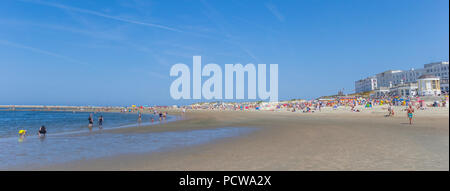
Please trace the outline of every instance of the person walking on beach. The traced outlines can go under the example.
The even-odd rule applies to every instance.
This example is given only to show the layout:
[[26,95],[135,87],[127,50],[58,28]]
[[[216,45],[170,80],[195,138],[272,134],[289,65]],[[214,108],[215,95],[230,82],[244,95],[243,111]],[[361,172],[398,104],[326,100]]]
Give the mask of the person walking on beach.
[[412,122],[412,121],[414,110],[410,104],[409,107],[407,110],[407,115],[409,119],[409,123],[411,126]]
[[103,121],[104,120],[102,114],[98,119],[98,124],[100,129],[102,129],[102,125]]
[[41,136],[42,134],[44,137],[47,131],[45,126],[43,125],[42,125],[39,130],[38,132],[38,136]]
[[394,114],[394,110],[391,103],[388,108],[388,112],[389,112],[388,116],[392,116],[390,117],[394,116],[395,112]]
[[91,113],[88,119],[89,123],[88,127],[91,128],[93,125],[93,118]]
[[392,114],[391,110],[392,112],[392,108],[391,105],[389,105],[388,110],[388,115],[386,116],[390,117]]

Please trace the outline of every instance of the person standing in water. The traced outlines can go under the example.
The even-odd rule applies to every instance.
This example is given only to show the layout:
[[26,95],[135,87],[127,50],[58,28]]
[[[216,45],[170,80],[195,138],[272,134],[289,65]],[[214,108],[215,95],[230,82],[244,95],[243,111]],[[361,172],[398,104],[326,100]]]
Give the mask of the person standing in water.
[[138,122],[140,123],[142,119],[142,115],[143,114],[139,113],[138,118]]
[[93,118],[91,113],[88,119],[89,123],[88,127],[91,128],[92,128],[93,124]]
[[43,125],[42,125],[39,130],[38,133],[39,136],[43,135],[44,136],[45,136],[47,131],[45,126]]
[[409,119],[409,123],[411,126],[412,122],[412,121],[414,110],[410,104],[409,107],[407,110],[407,115]]
[[98,119],[98,124],[100,129],[102,129],[103,118],[102,114]]
[[19,140],[17,141],[22,142],[23,142],[25,138],[26,132],[28,131],[24,130],[19,130]]

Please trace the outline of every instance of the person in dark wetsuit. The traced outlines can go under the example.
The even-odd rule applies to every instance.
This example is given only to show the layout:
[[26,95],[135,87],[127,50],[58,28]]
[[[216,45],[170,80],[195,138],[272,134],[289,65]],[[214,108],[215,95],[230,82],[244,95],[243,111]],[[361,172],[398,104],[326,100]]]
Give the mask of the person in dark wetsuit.
[[98,119],[98,124],[100,129],[102,129],[103,118],[102,114]]
[[46,133],[47,132],[46,127],[42,125],[39,130],[38,133],[39,136],[43,135],[44,137]]

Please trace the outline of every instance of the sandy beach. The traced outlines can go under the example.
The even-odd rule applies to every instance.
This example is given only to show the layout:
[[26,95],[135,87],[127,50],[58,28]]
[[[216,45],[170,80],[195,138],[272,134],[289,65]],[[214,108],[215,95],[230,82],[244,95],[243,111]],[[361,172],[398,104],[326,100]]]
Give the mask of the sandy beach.
[[135,127],[111,130],[110,133],[143,133],[205,129],[228,127],[256,128],[256,130],[247,135],[221,139],[208,144],[181,148],[163,152],[122,155],[97,159],[78,161],[36,169],[37,170],[333,170],[436,170],[449,171],[449,108],[432,108],[416,111],[413,125],[409,125],[405,111],[398,110],[395,117],[384,117],[387,113],[386,108],[380,106],[360,112],[351,112],[347,110],[335,111],[326,109],[314,113],[255,111],[188,111],[183,115],[170,109],[169,113],[178,115],[184,119],[173,122],[145,127]]

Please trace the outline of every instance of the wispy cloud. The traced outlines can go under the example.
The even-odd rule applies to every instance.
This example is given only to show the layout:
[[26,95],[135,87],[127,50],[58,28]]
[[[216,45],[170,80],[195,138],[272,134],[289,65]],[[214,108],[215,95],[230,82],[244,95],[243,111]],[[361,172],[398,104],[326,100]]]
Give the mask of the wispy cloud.
[[285,17],[280,13],[276,6],[270,3],[266,3],[265,5],[268,10],[281,22],[284,22],[285,21]]
[[225,18],[213,7],[207,2],[204,0],[202,0],[203,5],[206,7],[207,11],[205,14],[210,20],[214,22],[219,29],[224,35],[227,40],[225,42],[231,43],[239,48],[251,58],[256,61],[256,62],[261,63],[259,59],[248,49],[243,46],[241,42],[240,42],[229,32],[228,31],[224,25],[226,22]]
[[72,27],[64,25],[50,24],[34,22],[27,21],[14,19],[13,20],[9,19],[1,19],[0,17],[0,24],[7,25],[11,25],[15,26],[16,25],[32,27],[38,27],[47,29],[56,30],[72,33],[78,34],[91,37],[94,38],[98,38],[112,40],[123,40],[123,37],[112,33],[113,32],[107,31],[96,31],[80,29],[81,28]]
[[58,54],[53,52],[48,51],[37,48],[24,45],[9,41],[0,39],[0,44],[3,45],[27,50],[42,54],[59,58],[63,59],[70,62],[83,65],[87,65],[87,64],[63,55]]
[[54,7],[65,10],[77,12],[96,16],[113,20],[128,23],[145,26],[163,29],[166,30],[177,32],[183,32],[178,29],[177,29],[163,25],[139,21],[115,16],[108,15],[100,12],[69,6],[61,4],[48,2],[37,0],[31,0],[33,1],[27,0],[20,0],[20,1],[38,4],[47,6]]

